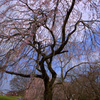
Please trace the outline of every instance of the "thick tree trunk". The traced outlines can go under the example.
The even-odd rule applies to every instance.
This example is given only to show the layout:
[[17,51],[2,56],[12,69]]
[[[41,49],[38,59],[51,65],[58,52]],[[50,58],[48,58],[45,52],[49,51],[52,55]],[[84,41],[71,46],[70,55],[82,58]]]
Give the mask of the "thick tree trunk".
[[52,87],[48,85],[50,84],[48,82],[46,85],[45,83],[45,87],[44,96],[44,100],[52,100],[53,95],[52,91]]
[[51,57],[50,61],[50,63],[47,59],[46,62],[48,66],[49,71],[51,72],[52,76],[51,81],[50,78],[47,73],[44,66],[44,59],[42,59],[40,63],[39,62],[41,69],[43,78],[45,90],[44,91],[44,100],[52,100],[53,95],[52,91],[53,87],[53,85],[56,79],[56,75],[57,75],[55,71],[53,70],[51,65],[52,59]]
[[52,90],[53,89],[49,88],[45,90],[44,93],[44,100],[52,100],[52,95],[53,97]]

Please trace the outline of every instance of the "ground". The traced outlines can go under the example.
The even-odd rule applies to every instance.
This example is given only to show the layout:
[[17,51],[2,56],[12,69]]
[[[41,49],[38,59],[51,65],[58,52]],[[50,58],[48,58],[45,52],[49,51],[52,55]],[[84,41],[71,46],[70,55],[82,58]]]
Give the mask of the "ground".
[[0,100],[21,100],[18,98],[22,98],[20,97],[13,97],[15,96],[11,97],[5,96],[0,96]]

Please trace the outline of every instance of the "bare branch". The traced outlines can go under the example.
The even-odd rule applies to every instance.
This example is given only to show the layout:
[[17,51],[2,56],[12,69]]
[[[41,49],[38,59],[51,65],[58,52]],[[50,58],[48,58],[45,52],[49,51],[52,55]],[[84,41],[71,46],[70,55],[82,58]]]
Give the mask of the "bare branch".
[[52,27],[54,26],[55,22],[57,9],[59,4],[59,0],[57,0],[56,6],[54,11],[54,15]]
[[[32,76],[29,74],[25,74],[13,72],[5,70],[0,70],[1,71],[8,74],[17,75],[23,77],[30,78]],[[41,78],[43,78],[42,75],[38,75],[34,74],[34,77]]]
[[69,72],[73,69],[83,64],[95,64],[100,63],[100,62],[82,62],[72,67],[68,70],[67,70],[63,79],[65,79],[68,73]]
[[69,12],[68,10],[65,18],[65,19],[63,23],[62,30],[62,44],[65,40],[65,32],[66,24],[68,21],[70,15],[72,11],[75,4],[75,0],[73,0],[72,3],[71,8],[70,6]]

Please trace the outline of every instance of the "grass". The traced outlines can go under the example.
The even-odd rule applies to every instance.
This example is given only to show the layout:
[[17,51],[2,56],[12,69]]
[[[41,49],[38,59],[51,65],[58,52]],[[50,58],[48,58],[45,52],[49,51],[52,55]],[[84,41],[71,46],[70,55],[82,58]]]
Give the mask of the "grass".
[[0,96],[0,100],[20,100],[18,99],[17,99],[14,97],[2,96]]

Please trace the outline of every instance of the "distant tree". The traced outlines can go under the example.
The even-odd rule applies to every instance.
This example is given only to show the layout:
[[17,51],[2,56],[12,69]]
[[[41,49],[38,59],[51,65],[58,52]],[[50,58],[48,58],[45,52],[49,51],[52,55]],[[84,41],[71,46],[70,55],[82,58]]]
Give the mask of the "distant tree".
[[[5,73],[7,73],[17,75],[24,77],[31,77],[31,79],[34,77],[40,78],[43,80],[45,89],[44,90],[44,100],[52,100],[53,94],[53,89],[58,73],[61,68],[59,61],[58,56],[62,59],[63,63],[63,64],[68,63],[65,68],[61,78],[62,82],[65,80],[67,75],[69,71],[76,67],[74,62],[77,61],[81,61],[86,60],[78,65],[94,62],[93,61],[92,59],[93,57],[92,53],[96,52],[96,54],[99,50],[100,46],[100,37],[99,39],[100,33],[100,29],[99,25],[100,19],[99,5],[99,1],[95,0],[0,0],[0,46],[5,49],[3,50],[4,54],[0,54],[0,72]],[[72,61],[74,64],[73,66],[71,63]]]
[[82,67],[87,70],[83,70],[83,69],[80,71],[82,73],[74,73],[74,74],[72,77],[71,75],[72,79],[66,92],[71,93],[69,94],[74,95],[73,98],[73,99],[84,100],[100,100],[100,65],[91,65],[87,66],[86,68],[84,67]]
[[27,88],[25,92],[25,97],[24,95],[25,99],[30,100],[34,100],[32,99],[36,100],[35,99],[37,100],[38,99],[42,100],[43,98],[44,87],[43,80],[38,78],[34,78],[34,80],[29,81],[29,84],[28,82]]
[[29,80],[29,79],[18,76],[14,77],[10,82],[10,86],[12,91],[17,91],[26,90]]

